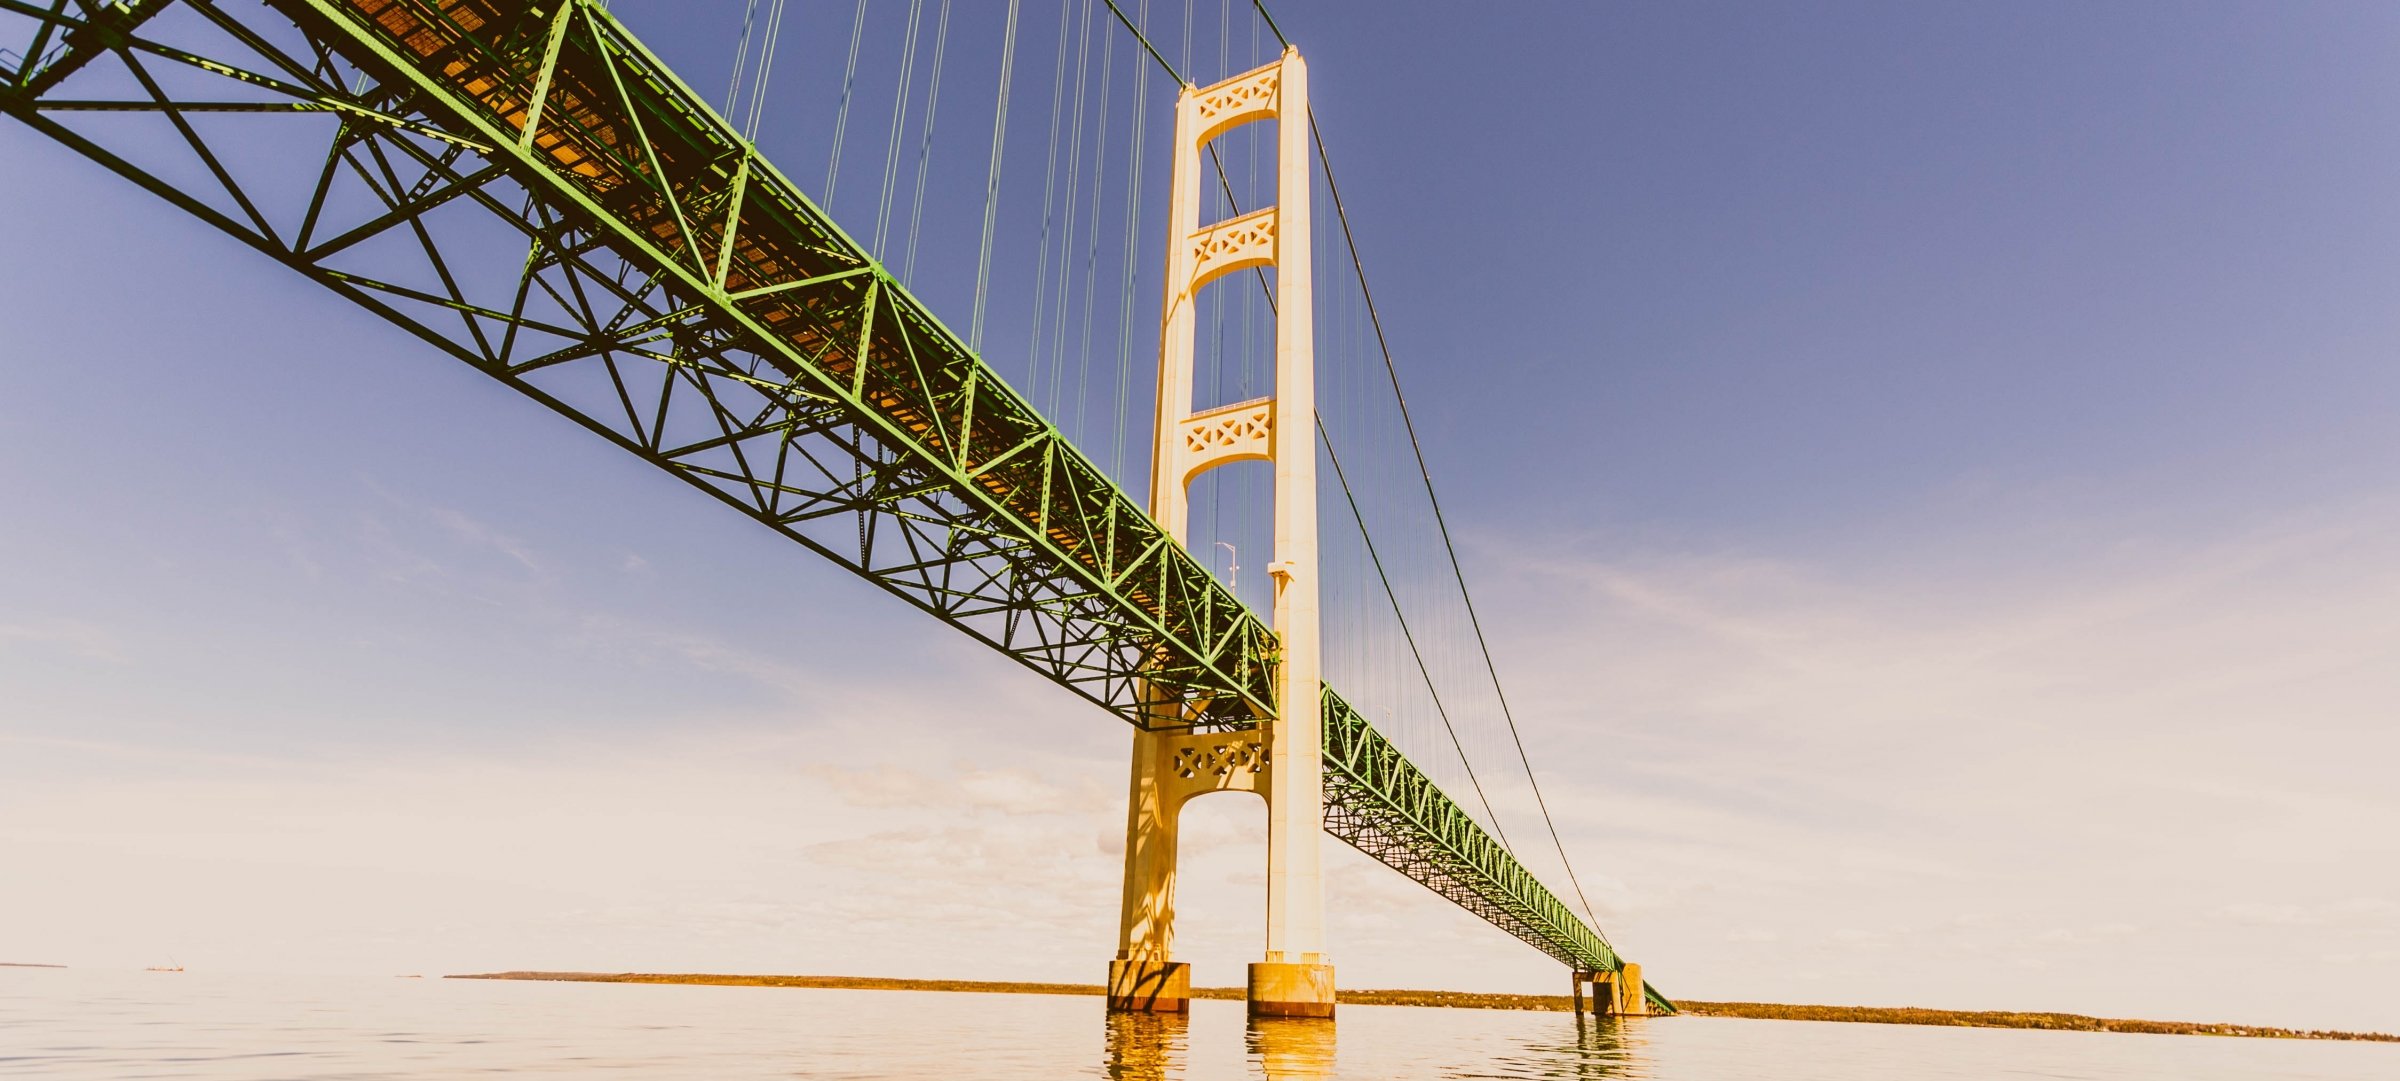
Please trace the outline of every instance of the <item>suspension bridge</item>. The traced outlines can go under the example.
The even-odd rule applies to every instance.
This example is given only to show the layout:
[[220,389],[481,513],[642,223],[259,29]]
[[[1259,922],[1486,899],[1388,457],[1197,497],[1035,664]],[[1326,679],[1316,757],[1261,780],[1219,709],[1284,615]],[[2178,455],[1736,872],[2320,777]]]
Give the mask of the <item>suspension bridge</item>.
[[[1601,933],[1536,782],[1448,532],[1310,101],[1307,65],[1262,5],[1060,0],[1055,21],[1022,5],[882,0],[787,37],[784,0],[723,5],[740,18],[725,96],[713,106],[596,0],[0,0],[0,110],[222,232],[1023,665],[1133,728],[1120,950],[1109,968],[1113,1009],[1184,1010],[1189,967],[1172,959],[1176,819],[1185,800],[1224,790],[1268,800],[1267,944],[1249,976],[1253,1012],[1330,1017],[1336,992],[1324,935],[1321,830],[1563,963],[1603,1014],[1674,1010]],[[827,164],[823,183],[804,189],[758,149],[768,124],[788,124]],[[1513,792],[1537,811],[1550,846],[1511,844],[1498,811]],[[937,126],[971,75],[990,88],[989,124]],[[1046,114],[1010,105],[1018,88],[1049,97],[1039,202],[1022,147]],[[871,126],[889,90],[881,160],[843,150]],[[1580,907],[1570,907],[1527,865],[1553,855]],[[1147,455],[1132,440],[1142,395],[1155,402]],[[779,54],[810,87],[770,91]],[[1153,150],[1152,113],[1172,122]],[[1164,227],[1142,223],[1163,194]]]

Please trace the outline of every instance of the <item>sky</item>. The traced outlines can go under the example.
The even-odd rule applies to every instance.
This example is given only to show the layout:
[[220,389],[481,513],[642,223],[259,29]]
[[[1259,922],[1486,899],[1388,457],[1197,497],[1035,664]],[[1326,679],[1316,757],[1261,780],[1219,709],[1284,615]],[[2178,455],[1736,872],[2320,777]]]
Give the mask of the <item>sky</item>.
[[[2400,91],[2387,58],[2400,13],[2383,5],[1904,4],[1375,6],[1287,1],[1276,17],[1309,58],[1316,106],[1438,484],[1557,825],[1612,939],[1674,997],[2013,1009],[2400,1031],[2387,973],[2400,947],[2400,424]],[[0,367],[0,961],[383,973],[545,969],[787,972],[1097,981],[1114,947],[1127,733],[1119,723],[13,123],[0,124]],[[1331,944],[1343,985],[1562,991],[1554,963],[1329,840]],[[1236,984],[1262,933],[1263,808],[1228,798],[1187,811],[1178,947],[1204,985]],[[620,0],[617,14],[680,69],[724,71],[736,9],[680,20],[663,1]],[[816,161],[804,130],[770,131],[761,146]]]

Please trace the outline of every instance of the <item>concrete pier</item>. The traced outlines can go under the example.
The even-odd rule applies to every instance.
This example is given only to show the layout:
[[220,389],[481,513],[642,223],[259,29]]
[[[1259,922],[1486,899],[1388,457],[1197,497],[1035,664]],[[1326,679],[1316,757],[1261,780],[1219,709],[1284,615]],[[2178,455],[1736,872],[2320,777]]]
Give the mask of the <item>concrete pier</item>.
[[1333,965],[1268,961],[1249,964],[1247,984],[1248,1012],[1254,1017],[1332,1018],[1335,1014],[1336,996]]
[[1121,960],[1111,962],[1107,996],[1109,1010],[1125,1012],[1188,1013],[1191,993],[1190,967],[1188,963],[1171,961]]

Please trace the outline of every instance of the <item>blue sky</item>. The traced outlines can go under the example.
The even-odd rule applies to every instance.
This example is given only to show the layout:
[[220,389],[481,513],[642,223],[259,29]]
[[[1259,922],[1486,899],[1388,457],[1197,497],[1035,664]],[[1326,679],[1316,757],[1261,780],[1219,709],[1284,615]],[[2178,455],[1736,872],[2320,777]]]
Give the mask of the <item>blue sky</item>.
[[[2377,974],[2400,957],[2400,803],[2387,780],[2400,697],[2400,365],[2400,123],[2387,55],[2400,15],[2385,6],[1515,5],[1465,21],[1450,7],[1287,3],[1277,17],[1310,57],[1316,103],[1433,464],[1559,821],[1613,936],[1676,995],[2012,1008],[2400,1029]],[[6,389],[0,404],[0,782],[0,960],[304,969],[657,968],[1096,979],[1112,945],[1124,732],[1110,720],[14,124],[0,125]],[[1556,989],[1550,963],[1334,846],[1335,947],[1344,983]],[[1256,946],[1260,812],[1197,803],[1181,939],[1205,983],[1232,983]],[[685,19],[627,0],[617,12],[675,65],[723,72],[735,9]],[[821,161],[803,127],[762,136],[781,161]],[[847,19],[801,1],[798,28]]]

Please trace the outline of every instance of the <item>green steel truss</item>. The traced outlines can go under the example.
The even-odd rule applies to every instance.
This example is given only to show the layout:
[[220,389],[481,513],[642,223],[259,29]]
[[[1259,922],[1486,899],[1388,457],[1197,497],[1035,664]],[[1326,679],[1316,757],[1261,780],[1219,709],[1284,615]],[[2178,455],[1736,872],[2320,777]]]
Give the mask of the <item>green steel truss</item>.
[[[1325,831],[1481,918],[1572,967],[1584,971],[1619,971],[1622,961],[1609,944],[1568,909],[1498,842],[1329,686],[1323,689]],[[1655,1011],[1675,1012],[1673,1003],[1645,983],[1645,992]]]
[[[767,162],[757,155],[597,5],[456,0],[281,0],[240,17],[210,0],[109,8],[87,22],[78,2],[6,0],[0,11],[33,12],[55,59],[19,77],[7,110],[264,252],[1140,726],[1246,723],[1270,704],[1272,632]],[[160,113],[206,165],[199,176],[162,176],[71,123],[85,115],[130,110]],[[288,126],[276,140],[233,138],[227,115]],[[44,93],[87,81],[130,93],[100,101]],[[294,139],[317,134],[315,158],[290,162]],[[1160,714],[1156,701],[1188,702],[1196,715]],[[105,58],[131,79],[100,71],[67,74]],[[241,162],[267,149],[286,162]],[[234,49],[198,52],[198,37]]]
[[[224,0],[0,0],[0,109],[197,217],[1133,723],[1146,728],[1245,727],[1272,713],[1273,633],[904,288],[592,0],[268,0],[237,15]],[[1327,691],[1328,831],[1564,962],[1613,971],[1616,956],[1381,736]]]

